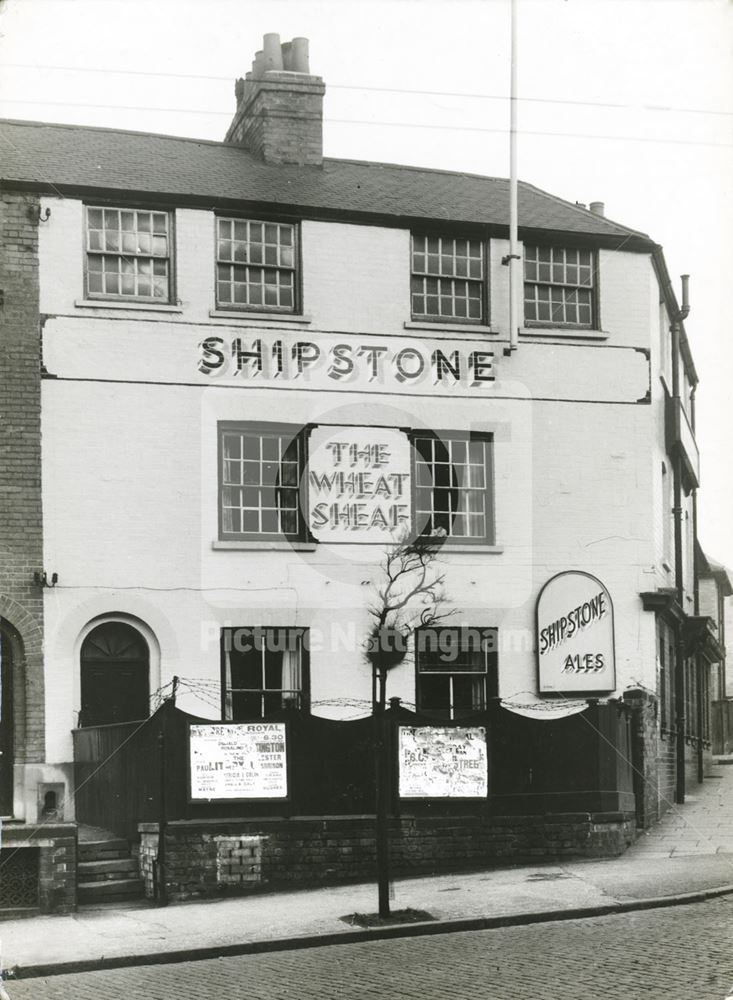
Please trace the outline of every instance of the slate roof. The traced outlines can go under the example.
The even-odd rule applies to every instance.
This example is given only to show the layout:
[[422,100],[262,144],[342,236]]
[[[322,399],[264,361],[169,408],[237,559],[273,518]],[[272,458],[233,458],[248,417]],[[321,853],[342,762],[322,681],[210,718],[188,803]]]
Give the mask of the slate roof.
[[[160,196],[180,203],[274,205],[282,209],[324,215],[350,214],[359,222],[367,219],[445,221],[507,227],[509,214],[509,180],[470,174],[364,161],[325,159],[322,167],[265,164],[239,145],[112,129],[20,121],[0,120],[0,179],[13,187],[25,186],[67,194],[117,191]],[[597,244],[650,252],[655,246],[649,237],[556,197],[522,181],[519,187],[519,231],[546,230],[589,237]]]

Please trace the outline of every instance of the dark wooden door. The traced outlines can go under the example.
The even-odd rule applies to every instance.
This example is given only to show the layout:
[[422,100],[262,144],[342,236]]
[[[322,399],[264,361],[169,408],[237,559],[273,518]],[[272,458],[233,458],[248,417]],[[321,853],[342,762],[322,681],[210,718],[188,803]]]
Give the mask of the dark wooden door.
[[141,634],[129,624],[118,622],[108,622],[97,627],[85,639],[81,652],[81,710],[80,725],[95,726],[140,720],[149,717],[149,656],[147,644]]
[[0,629],[0,815],[11,815],[13,804],[13,761],[14,757],[13,734],[12,661],[12,649],[9,637]]

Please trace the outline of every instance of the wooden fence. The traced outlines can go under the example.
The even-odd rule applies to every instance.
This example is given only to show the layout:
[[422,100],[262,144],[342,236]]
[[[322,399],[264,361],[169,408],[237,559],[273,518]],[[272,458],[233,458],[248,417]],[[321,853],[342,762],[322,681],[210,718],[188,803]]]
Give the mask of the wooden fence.
[[[169,700],[148,721],[79,729],[74,732],[75,787],[77,821],[105,828],[132,840],[137,838],[138,823],[162,820],[294,816],[351,816],[375,812],[374,718],[346,721],[324,719],[288,709],[268,719],[288,723],[289,793],[287,801],[190,802],[188,792],[188,724],[211,722],[182,713]],[[493,812],[500,815],[567,812],[633,811],[628,715],[621,706],[591,704],[586,711],[565,719],[544,722],[525,718],[497,706],[456,723],[415,714],[395,705],[387,711],[388,752],[391,763],[390,807],[394,815],[406,807],[397,794],[396,726],[486,726],[490,792],[486,800],[409,800],[409,812]]]

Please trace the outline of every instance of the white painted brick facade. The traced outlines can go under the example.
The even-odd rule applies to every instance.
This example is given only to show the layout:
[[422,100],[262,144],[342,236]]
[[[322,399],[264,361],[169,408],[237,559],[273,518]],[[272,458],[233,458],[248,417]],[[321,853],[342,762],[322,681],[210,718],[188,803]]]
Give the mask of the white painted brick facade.
[[[47,753],[53,763],[71,760],[71,733],[79,708],[79,647],[82,630],[96,616],[113,613],[146,622],[160,649],[160,685],[177,675],[207,679],[213,694],[208,704],[183,691],[178,702],[185,711],[214,718],[220,674],[219,628],[229,625],[300,625],[328,636],[335,623],[351,638],[311,654],[311,694],[316,714],[351,714],[328,703],[345,698],[369,701],[371,674],[358,645],[368,628],[366,581],[373,578],[382,547],[319,546],[312,552],[214,549],[217,533],[217,421],[246,420],[490,431],[494,434],[496,550],[445,551],[446,589],[458,623],[500,628],[500,694],[522,696],[535,691],[534,606],[541,585],[560,570],[581,569],[601,577],[613,597],[616,617],[617,689],[656,686],[654,616],[642,610],[639,592],[671,585],[671,553],[664,551],[661,464],[666,460],[660,375],[667,334],[660,320],[659,293],[648,256],[620,251],[599,253],[602,339],[526,336],[514,356],[504,357],[508,327],[508,269],[500,265],[507,243],[492,240],[490,254],[490,334],[463,333],[437,323],[434,330],[409,329],[409,230],[306,221],[302,224],[303,307],[311,323],[296,329],[287,321],[225,320],[209,315],[214,308],[214,214],[189,208],[175,212],[177,312],[76,307],[83,294],[82,205],[72,199],[46,199],[53,217],[40,231],[41,310],[51,316],[44,330],[44,359],[52,377],[43,382],[45,566],[59,574],[60,586],[46,593]],[[314,380],[280,381],[281,389],[247,377],[210,378],[196,371],[202,338],[299,338],[324,345],[334,333],[350,344],[403,342],[428,352],[436,348],[494,351],[498,382],[477,388],[398,384],[390,377],[348,388]],[[415,702],[414,665],[409,657],[390,677],[390,694]]]

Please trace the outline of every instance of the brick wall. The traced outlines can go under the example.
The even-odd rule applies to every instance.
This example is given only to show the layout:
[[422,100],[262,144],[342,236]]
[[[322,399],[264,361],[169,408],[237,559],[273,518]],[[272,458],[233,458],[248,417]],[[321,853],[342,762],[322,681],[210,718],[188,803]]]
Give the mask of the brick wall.
[[72,912],[76,909],[77,841],[77,829],[75,824],[56,824],[32,828],[19,824],[4,824],[3,829],[3,847],[18,850],[38,850],[38,906],[41,912],[61,914]]
[[4,301],[0,307],[0,492],[0,617],[17,633],[18,645],[14,665],[14,751],[16,765],[44,760],[44,699],[42,650],[43,610],[42,591],[33,584],[33,572],[43,569],[40,434],[40,345],[39,334],[38,199],[35,195],[0,193],[0,287]]
[[286,73],[281,80],[258,81],[249,85],[227,135],[227,141],[240,143],[265,161],[271,163],[290,163],[304,165],[321,165],[323,157],[322,148],[322,110],[325,88],[319,77],[288,80]]
[[[182,900],[285,886],[329,884],[345,880],[367,880],[375,877],[375,818],[370,816],[345,818],[307,818],[290,820],[171,822],[166,832],[166,882],[170,900]],[[394,875],[464,869],[490,864],[567,857],[609,857],[621,854],[634,840],[634,817],[623,813],[578,813],[541,816],[478,817],[474,816],[430,817],[404,817],[390,820],[390,863]],[[155,824],[141,824],[141,871],[149,898],[154,895],[153,881],[158,835]]]

